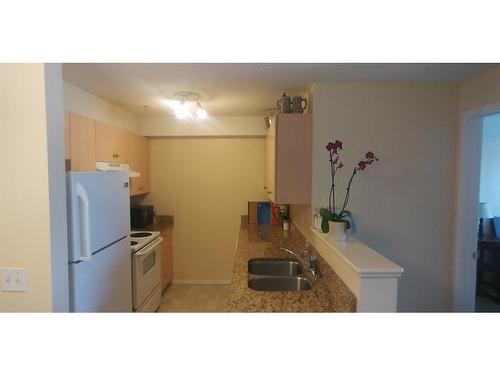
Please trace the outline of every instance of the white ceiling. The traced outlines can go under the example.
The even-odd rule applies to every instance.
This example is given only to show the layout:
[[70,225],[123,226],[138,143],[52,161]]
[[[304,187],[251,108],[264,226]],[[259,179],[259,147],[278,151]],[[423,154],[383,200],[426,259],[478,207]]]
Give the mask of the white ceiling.
[[[263,115],[266,109],[273,108],[284,90],[290,95],[297,94],[304,94],[313,82],[339,82],[446,83],[456,83],[495,65],[493,64],[306,64],[183,64],[166,63],[164,64],[63,64],[63,75],[65,80],[105,100],[139,116],[171,115],[171,110],[165,104],[163,99],[170,98],[178,91],[195,91],[203,96],[202,104],[211,116],[244,116]],[[144,106],[151,107],[145,111]]]

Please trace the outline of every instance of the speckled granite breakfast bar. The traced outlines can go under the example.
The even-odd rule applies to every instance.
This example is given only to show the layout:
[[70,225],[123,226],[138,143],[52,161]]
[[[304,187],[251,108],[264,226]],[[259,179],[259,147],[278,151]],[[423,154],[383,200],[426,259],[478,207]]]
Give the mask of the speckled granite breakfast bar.
[[283,231],[280,226],[249,224],[246,216],[242,216],[241,225],[233,272],[233,277],[229,292],[228,312],[356,312],[356,298],[337,275],[313,248],[311,251],[316,254],[320,268],[323,273],[323,277],[316,279],[309,278],[313,281],[313,290],[297,292],[265,292],[252,290],[247,286],[248,278],[248,260],[254,258],[291,258],[288,254],[279,249],[280,246],[285,246],[295,250],[304,248],[305,239],[297,228],[290,224],[290,231]]

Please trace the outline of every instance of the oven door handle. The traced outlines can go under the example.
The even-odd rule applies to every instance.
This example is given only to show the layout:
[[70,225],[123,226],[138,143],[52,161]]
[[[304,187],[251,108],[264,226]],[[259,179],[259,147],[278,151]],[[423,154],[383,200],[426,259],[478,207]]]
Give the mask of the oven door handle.
[[150,253],[155,250],[156,245],[157,245],[163,241],[163,237],[159,237],[156,239],[145,248],[134,254],[137,256],[144,256]]

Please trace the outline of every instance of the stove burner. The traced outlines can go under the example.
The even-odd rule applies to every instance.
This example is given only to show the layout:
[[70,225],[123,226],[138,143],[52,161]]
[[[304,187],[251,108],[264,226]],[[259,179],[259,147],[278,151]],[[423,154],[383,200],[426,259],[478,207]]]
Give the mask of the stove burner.
[[147,237],[151,236],[151,233],[143,232],[138,232],[140,233],[135,233],[131,234],[131,237],[137,238],[142,237]]
[[138,242],[136,241],[131,241],[131,246],[134,246],[138,244]]

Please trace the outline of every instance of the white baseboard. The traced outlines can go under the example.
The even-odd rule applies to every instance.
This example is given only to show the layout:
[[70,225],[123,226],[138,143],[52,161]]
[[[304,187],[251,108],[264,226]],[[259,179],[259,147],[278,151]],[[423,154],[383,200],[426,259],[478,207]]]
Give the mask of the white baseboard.
[[175,280],[175,279],[170,282],[173,284],[189,284],[210,285],[227,285],[231,284],[231,280],[185,280],[183,279],[179,280]]

